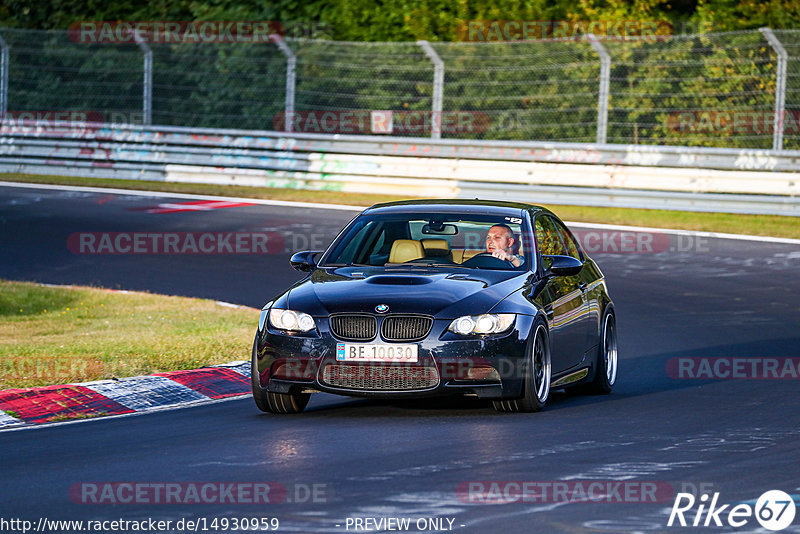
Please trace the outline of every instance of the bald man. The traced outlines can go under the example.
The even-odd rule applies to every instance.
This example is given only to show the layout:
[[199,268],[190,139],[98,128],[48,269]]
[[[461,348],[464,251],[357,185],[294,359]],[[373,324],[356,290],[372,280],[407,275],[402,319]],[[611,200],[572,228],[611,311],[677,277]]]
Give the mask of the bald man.
[[515,267],[519,267],[523,260],[512,252],[516,242],[513,231],[510,227],[504,224],[498,224],[491,227],[487,233],[486,242],[486,252],[492,254],[492,256],[499,259],[508,261]]

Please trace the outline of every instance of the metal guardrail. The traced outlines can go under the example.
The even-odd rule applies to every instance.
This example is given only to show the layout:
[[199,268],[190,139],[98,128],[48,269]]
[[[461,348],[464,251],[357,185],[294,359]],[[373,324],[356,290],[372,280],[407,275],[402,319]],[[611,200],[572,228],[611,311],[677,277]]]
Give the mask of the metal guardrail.
[[672,147],[649,147],[625,145],[455,140],[369,136],[333,136],[263,131],[200,129],[190,128],[49,122],[45,125],[0,124],[0,171],[204,183],[232,184],[428,196],[515,198],[532,202],[708,211],[800,215],[800,181],[795,173],[800,171],[800,151]]

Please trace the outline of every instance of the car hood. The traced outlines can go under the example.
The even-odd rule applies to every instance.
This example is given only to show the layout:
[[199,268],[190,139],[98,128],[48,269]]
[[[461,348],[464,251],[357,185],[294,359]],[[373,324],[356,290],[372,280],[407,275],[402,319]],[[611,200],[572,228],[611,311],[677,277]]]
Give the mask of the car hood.
[[510,294],[523,285],[529,273],[510,271],[471,270],[463,269],[442,271],[436,268],[400,270],[379,268],[345,268],[316,269],[310,277],[291,288],[287,296],[287,307],[317,316],[326,316],[333,313],[346,312],[375,313],[378,305],[389,305],[388,313],[419,313],[432,315],[445,319],[453,319],[461,315],[485,313]]

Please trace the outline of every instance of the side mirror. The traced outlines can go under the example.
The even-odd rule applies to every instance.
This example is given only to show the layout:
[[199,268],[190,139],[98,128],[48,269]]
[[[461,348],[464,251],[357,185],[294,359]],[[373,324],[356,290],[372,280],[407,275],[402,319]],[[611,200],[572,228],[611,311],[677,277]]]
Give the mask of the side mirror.
[[552,275],[559,276],[570,276],[577,275],[581,270],[584,264],[579,260],[570,256],[558,255],[545,255],[543,257],[545,266]]
[[296,270],[302,272],[309,272],[315,269],[316,263],[313,257],[323,251],[301,251],[292,255],[290,259],[290,265]]

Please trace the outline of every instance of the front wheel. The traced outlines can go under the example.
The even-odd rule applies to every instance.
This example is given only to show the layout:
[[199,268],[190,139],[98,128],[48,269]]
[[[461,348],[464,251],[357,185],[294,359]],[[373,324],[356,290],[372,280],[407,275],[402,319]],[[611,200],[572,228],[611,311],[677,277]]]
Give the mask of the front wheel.
[[596,365],[596,372],[594,380],[588,386],[588,392],[595,394],[609,394],[612,390],[616,380],[618,364],[617,333],[615,315],[612,309],[608,309],[603,316],[602,329],[598,351]]
[[251,382],[254,400],[256,405],[261,411],[276,414],[288,414],[299,413],[304,410],[310,399],[310,394],[292,394],[276,393],[263,390],[260,385],[257,363],[257,335],[254,343],[251,361]]
[[525,363],[525,373],[523,389],[523,397],[519,399],[493,401],[494,410],[506,412],[537,412],[543,409],[549,397],[551,378],[551,359],[548,333],[543,321],[539,320],[535,325],[533,341],[529,345]]

